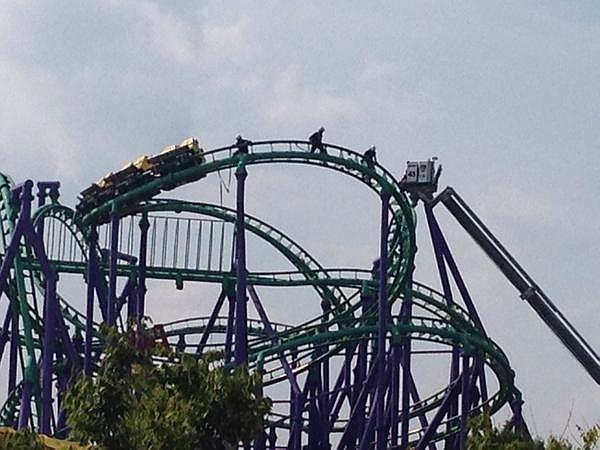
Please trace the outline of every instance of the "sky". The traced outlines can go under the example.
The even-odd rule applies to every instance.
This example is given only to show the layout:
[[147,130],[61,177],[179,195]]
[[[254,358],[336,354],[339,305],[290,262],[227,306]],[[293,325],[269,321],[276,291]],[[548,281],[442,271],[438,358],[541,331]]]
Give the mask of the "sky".
[[[600,343],[597,256],[600,252],[600,126],[600,8],[594,1],[369,2],[265,1],[191,2],[115,1],[81,2],[56,0],[52,2],[3,2],[0,9],[0,170],[16,180],[61,180],[63,203],[74,206],[76,194],[98,178],[136,158],[193,135],[208,149],[230,144],[238,132],[251,139],[304,139],[323,124],[326,141],[361,151],[374,143],[381,163],[400,177],[407,161],[437,156],[444,167],[441,183],[455,188],[593,346]],[[449,215],[439,211],[439,219],[489,333],[509,356],[525,399],[524,413],[534,433],[575,434],[575,423],[584,426],[599,422],[600,393],[596,385]],[[377,251],[378,198],[343,178],[316,170],[279,166],[251,169],[248,180],[247,211],[274,224],[303,245],[326,266],[369,267]],[[418,229],[417,279],[439,289],[422,214]],[[185,194],[202,201],[218,199],[214,176],[202,186],[186,188]],[[279,303],[278,315],[291,320],[303,304],[299,294],[297,304]],[[156,315],[194,314],[181,300],[179,309],[156,304]],[[271,261],[249,256],[249,267],[267,267]]]

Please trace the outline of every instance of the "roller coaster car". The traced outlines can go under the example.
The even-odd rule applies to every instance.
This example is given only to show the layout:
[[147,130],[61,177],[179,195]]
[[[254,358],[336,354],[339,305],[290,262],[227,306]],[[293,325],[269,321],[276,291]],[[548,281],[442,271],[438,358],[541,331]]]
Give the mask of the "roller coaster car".
[[170,145],[166,147],[157,155],[150,157],[149,161],[152,165],[152,172],[159,176],[165,175],[193,165],[202,164],[205,160],[203,151],[196,138],[187,138],[178,145]]
[[93,208],[98,205],[98,200],[97,198],[103,189],[95,183],[94,183],[82,191],[77,197],[79,201],[77,205],[76,204],[76,209],[78,212],[82,211],[86,211]]

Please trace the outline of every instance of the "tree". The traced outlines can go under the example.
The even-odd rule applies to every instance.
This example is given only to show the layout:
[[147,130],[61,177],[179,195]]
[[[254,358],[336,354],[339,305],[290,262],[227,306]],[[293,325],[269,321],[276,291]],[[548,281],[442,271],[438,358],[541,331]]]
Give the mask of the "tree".
[[545,442],[539,438],[531,440],[525,438],[508,427],[505,426],[500,429],[493,426],[489,415],[485,413],[471,418],[469,422],[469,429],[467,443],[467,450],[591,450],[595,449],[600,437],[600,427],[597,425],[585,430],[578,427],[580,434],[581,442],[576,446],[562,437],[550,436]]
[[91,446],[82,446],[70,441],[57,439],[41,434],[37,434],[26,428],[19,430],[15,430],[9,427],[0,427],[0,450],[91,450]]
[[4,427],[0,431],[0,450],[45,450],[45,447],[37,434],[27,429],[17,431]]
[[67,422],[71,429],[71,438],[100,445],[110,450],[184,449],[221,450],[228,443],[232,445],[252,440],[261,431],[264,415],[270,411],[271,401],[258,394],[261,381],[259,374],[251,374],[246,367],[230,368],[223,366],[220,353],[211,353],[198,358],[174,352],[164,347],[146,346],[136,347],[130,335],[118,333],[111,329],[105,329],[106,345],[97,374],[93,377],[81,377],[66,394],[64,403],[68,416]]

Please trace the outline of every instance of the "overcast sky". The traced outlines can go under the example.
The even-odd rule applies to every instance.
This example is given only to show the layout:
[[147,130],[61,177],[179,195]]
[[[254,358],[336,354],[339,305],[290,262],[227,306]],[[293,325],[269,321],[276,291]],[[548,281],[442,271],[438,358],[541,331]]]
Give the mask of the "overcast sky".
[[[16,179],[61,180],[63,202],[72,206],[77,193],[95,179],[137,157],[194,134],[207,149],[229,144],[238,132],[252,139],[302,139],[324,124],[326,141],[360,150],[376,143],[380,162],[400,176],[407,160],[437,155],[445,168],[441,184],[455,187],[593,345],[600,343],[598,294],[600,241],[600,125],[600,8],[596,2],[433,2],[295,1],[161,2],[120,0],[96,2],[3,2],[0,8],[0,170]],[[571,427],[599,422],[600,394],[598,388],[447,214],[439,217],[491,336],[504,348],[516,371],[518,386],[524,391],[526,418],[537,433],[562,433],[572,408]],[[321,171],[276,166],[251,170],[248,181],[248,211],[281,227],[327,265],[368,266],[377,251],[378,200],[364,188]],[[420,227],[417,278],[439,288],[424,228]],[[269,266],[248,256],[250,266]]]

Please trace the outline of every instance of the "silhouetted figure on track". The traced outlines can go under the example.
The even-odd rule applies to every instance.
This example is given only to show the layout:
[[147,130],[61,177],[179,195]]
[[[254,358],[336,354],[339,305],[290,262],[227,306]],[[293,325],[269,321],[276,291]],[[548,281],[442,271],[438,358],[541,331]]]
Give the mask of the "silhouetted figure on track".
[[[374,145],[370,147],[363,153],[363,161],[362,159],[363,164],[367,166],[370,170],[374,169],[374,165],[377,160],[376,157],[376,148]],[[364,173],[363,178],[366,181],[370,180],[369,179],[369,175],[365,174]]]
[[363,155],[363,162],[368,168],[373,169],[374,167],[374,163],[377,161],[376,156],[376,146],[373,145],[366,150]]
[[326,128],[322,127],[308,138],[311,146],[310,149],[310,153],[314,153],[318,149],[321,154],[328,154],[324,147],[322,141],[322,136]]
[[248,154],[249,146],[253,143],[249,140],[245,139],[240,135],[236,135],[236,143],[237,149],[234,153],[234,155],[239,154]]

